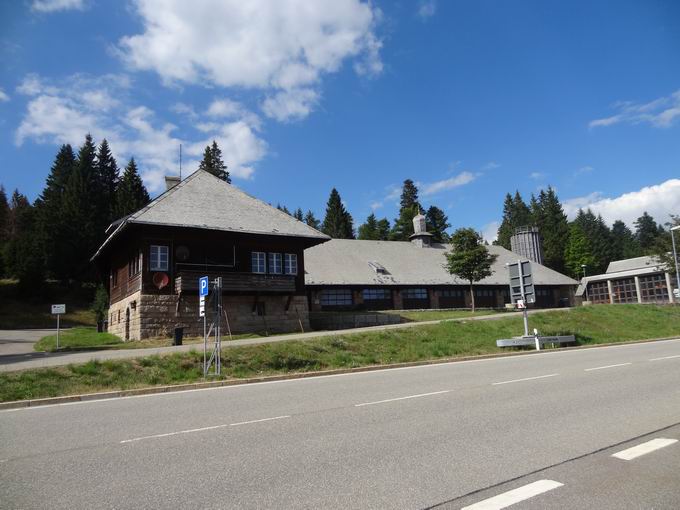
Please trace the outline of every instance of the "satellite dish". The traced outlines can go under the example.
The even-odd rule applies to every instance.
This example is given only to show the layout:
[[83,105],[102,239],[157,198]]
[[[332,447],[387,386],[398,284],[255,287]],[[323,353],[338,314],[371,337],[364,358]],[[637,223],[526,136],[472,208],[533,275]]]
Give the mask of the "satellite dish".
[[190,253],[190,252],[187,246],[181,245],[176,248],[176,257],[179,262],[185,262],[189,259]]
[[159,290],[167,286],[169,282],[169,278],[167,274],[162,272],[157,272],[153,274],[152,281],[153,283]]

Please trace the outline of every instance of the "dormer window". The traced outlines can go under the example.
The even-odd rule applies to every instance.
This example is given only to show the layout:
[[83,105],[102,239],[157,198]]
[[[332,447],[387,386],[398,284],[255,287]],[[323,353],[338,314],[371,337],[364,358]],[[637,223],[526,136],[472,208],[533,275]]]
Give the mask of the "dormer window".
[[375,272],[377,274],[387,274],[387,272],[386,268],[376,261],[369,261],[368,264]]

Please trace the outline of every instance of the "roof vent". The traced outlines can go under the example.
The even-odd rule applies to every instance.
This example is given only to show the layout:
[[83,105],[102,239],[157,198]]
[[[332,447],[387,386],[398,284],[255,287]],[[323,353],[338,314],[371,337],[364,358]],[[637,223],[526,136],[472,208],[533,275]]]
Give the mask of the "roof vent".
[[173,188],[180,183],[181,179],[179,176],[165,176],[166,190],[167,191]]
[[387,274],[387,272],[386,268],[376,261],[369,261],[368,264],[377,274]]

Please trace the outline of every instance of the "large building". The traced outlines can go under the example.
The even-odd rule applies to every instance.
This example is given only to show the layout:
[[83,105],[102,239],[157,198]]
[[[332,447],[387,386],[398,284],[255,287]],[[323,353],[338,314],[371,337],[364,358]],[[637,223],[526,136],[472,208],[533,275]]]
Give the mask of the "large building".
[[674,275],[667,271],[658,259],[652,256],[639,257],[611,262],[604,274],[588,276],[583,279],[576,292],[576,296],[592,303],[673,303],[672,288],[677,288]]
[[108,237],[93,258],[101,274],[107,278],[110,298],[109,331],[127,340],[167,335],[176,327],[182,327],[191,335],[202,335],[202,321],[198,316],[198,280],[200,276],[223,277],[223,304],[232,332],[262,331],[285,332],[309,328],[308,303],[304,289],[305,249],[327,241],[329,237],[206,172],[197,171],[155,199],[146,207],[110,226]]
[[[425,218],[419,214],[414,220],[415,233],[409,242],[334,239],[305,250],[306,269],[305,282],[312,310],[359,310],[469,308],[471,303],[468,283],[450,274],[445,267],[445,255],[451,246],[431,242],[431,235],[425,231]],[[508,271],[506,264],[517,262],[522,257],[499,246],[488,246],[489,251],[498,256],[492,268],[494,274],[474,284],[475,304],[479,307],[503,308],[510,301]],[[540,264],[532,263],[534,283],[536,287],[537,307],[559,307],[573,304],[576,281]]]

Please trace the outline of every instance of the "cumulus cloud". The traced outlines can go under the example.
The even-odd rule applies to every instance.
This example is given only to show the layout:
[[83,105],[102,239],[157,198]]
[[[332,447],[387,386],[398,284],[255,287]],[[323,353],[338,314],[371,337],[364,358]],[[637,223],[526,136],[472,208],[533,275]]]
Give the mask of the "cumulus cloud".
[[210,86],[250,88],[264,92],[267,96],[262,105],[266,114],[280,120],[290,120],[308,115],[318,101],[320,81],[325,74],[337,72],[346,60],[355,60],[354,67],[359,74],[378,74],[383,70],[379,55],[381,43],[374,31],[380,16],[380,10],[358,0],[330,0],[309,2],[305,0],[253,0],[246,2],[238,0],[212,0],[195,3],[182,0],[134,0],[143,26],[143,33],[124,37],[118,42],[118,52],[125,62],[134,69],[155,71],[165,83],[204,84]]
[[670,214],[680,214],[680,179],[671,179],[657,185],[648,186],[636,191],[625,193],[617,197],[611,198],[606,197],[600,192],[594,192],[588,195],[567,200],[563,204],[565,212],[570,218],[574,218],[580,208],[585,209],[589,208],[596,214],[601,214],[606,222],[610,224],[617,220],[622,220],[631,227],[633,223],[645,210],[658,221],[663,223],[668,220]]
[[0,88],[0,102],[6,102],[10,100],[9,96],[6,94],[2,88]]
[[[15,142],[19,147],[27,140],[41,143],[81,145],[86,133],[91,133],[96,140],[107,138],[115,155],[121,163],[133,155],[138,161],[145,183],[152,192],[161,191],[165,174],[177,172],[179,144],[183,145],[185,157],[183,168],[194,171],[205,147],[215,139],[220,146],[231,175],[236,178],[246,179],[253,178],[255,164],[267,154],[267,144],[259,135],[259,122],[255,122],[253,115],[244,110],[230,112],[215,106],[211,117],[216,121],[206,122],[189,105],[175,104],[172,109],[186,114],[200,135],[198,139],[181,138],[175,134],[177,127],[173,124],[161,121],[155,112],[145,106],[133,104],[128,95],[129,81],[126,77],[111,76],[94,78],[83,75],[72,76],[57,86],[35,75],[27,77],[17,89],[29,96],[26,112],[15,134]],[[222,105],[228,104],[224,98]]]
[[436,12],[437,5],[435,0],[420,0],[417,13],[422,20],[426,20],[433,16]]
[[386,203],[395,202],[401,197],[402,188],[395,184],[391,184],[385,188],[385,194],[382,199],[375,200],[370,203],[370,208],[374,211],[384,206]]
[[429,196],[444,191],[456,188],[467,184],[475,180],[478,175],[465,171],[453,177],[429,183],[418,183],[419,188],[423,196]]
[[611,126],[620,123],[633,124],[648,123],[657,128],[666,128],[671,127],[680,115],[680,89],[670,95],[662,97],[647,103],[638,103],[630,101],[619,102],[614,105],[615,110],[619,112],[612,116],[593,120],[589,124],[590,128]]
[[85,9],[85,0],[33,0],[31,7],[31,11],[48,13],[66,10],[81,10]]

